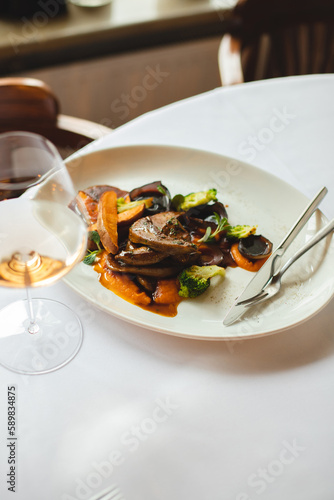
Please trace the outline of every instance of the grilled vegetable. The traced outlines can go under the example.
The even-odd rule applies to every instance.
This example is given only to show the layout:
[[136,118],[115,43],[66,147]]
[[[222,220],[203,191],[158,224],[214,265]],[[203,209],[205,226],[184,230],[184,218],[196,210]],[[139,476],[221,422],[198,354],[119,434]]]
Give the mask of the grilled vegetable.
[[113,191],[105,191],[101,197],[98,204],[97,230],[104,248],[106,249],[108,253],[116,254],[118,250],[118,242],[117,219],[117,194]]
[[185,196],[179,194],[175,196],[172,201],[172,205],[174,206],[177,211],[186,211],[196,206],[208,203],[211,201],[217,201],[217,190],[213,188],[206,191],[203,191],[191,193]]
[[215,265],[211,266],[197,266],[195,265],[183,270],[178,277],[180,285],[179,295],[183,297],[188,297],[192,298],[196,297],[200,295],[206,291],[210,285],[210,279],[215,276],[218,275],[225,277],[225,269],[221,267]]

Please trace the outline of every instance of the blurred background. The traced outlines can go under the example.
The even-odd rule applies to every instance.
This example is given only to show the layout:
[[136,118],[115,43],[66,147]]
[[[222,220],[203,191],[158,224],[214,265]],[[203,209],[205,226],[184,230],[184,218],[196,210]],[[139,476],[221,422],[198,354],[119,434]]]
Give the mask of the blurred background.
[[100,7],[81,7],[68,0],[2,0],[0,8],[0,77],[20,76],[37,78],[49,85],[58,99],[62,113],[89,120],[114,129],[146,112],[176,101],[225,85],[266,78],[299,74],[333,72],[334,50],[334,0],[239,0],[238,5],[236,0],[112,0]]
[[64,0],[32,0],[30,14],[29,7],[30,0],[10,0],[10,11],[3,6],[0,18],[0,77],[21,76],[38,78],[50,85],[60,102],[61,111],[65,114],[87,119],[115,128],[143,113],[167,104],[214,88],[220,85],[217,57],[218,47],[224,30],[225,18],[235,2],[228,0],[113,0],[107,5],[95,8],[81,7]]

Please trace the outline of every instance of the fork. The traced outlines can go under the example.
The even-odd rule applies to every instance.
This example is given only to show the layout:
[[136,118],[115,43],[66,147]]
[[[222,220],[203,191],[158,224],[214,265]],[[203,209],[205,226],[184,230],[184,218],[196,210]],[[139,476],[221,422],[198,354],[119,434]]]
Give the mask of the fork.
[[114,483],[104,490],[96,494],[88,500],[124,500],[124,498],[120,490]]
[[253,297],[249,299],[242,302],[245,306],[250,306],[257,305],[274,296],[278,293],[281,287],[281,279],[284,274],[290,267],[293,264],[303,255],[310,249],[324,238],[330,233],[334,230],[334,219],[333,219],[317,233],[304,245],[292,256],[276,274],[274,274],[266,286],[262,289],[260,293]]

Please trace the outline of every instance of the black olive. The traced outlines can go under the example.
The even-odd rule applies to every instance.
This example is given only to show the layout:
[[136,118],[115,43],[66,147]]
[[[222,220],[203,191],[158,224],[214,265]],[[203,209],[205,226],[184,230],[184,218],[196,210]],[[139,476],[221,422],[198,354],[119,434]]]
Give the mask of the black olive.
[[170,210],[171,204],[171,197],[168,189],[159,181],[155,181],[134,189],[130,193],[130,197],[132,201],[144,199],[151,197],[153,198],[153,202],[151,207],[145,209],[145,215],[152,215],[162,211],[166,211]]
[[222,203],[218,202],[203,204],[191,208],[186,212],[187,216],[192,217],[198,218],[203,220],[211,222],[215,222],[214,214],[216,213],[222,218],[228,218],[227,213],[225,207]]
[[260,259],[268,256],[272,251],[272,243],[268,239],[261,235],[251,235],[245,238],[240,238],[238,246],[239,252],[245,257],[252,260]]

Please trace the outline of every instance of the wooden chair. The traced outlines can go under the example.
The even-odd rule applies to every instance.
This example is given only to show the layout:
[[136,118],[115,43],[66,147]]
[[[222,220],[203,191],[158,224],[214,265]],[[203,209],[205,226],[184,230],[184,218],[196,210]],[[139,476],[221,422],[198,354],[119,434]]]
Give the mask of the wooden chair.
[[228,22],[227,33],[223,36],[218,53],[218,62],[222,85],[230,85],[243,82],[285,76],[334,72],[334,0],[239,0]]
[[100,124],[69,116],[59,114],[59,103],[51,88],[41,81],[35,79],[15,77],[11,78],[0,78],[0,133],[17,130],[34,132],[44,136],[56,146],[63,158],[65,158],[74,152],[93,141],[111,132],[111,129]]

